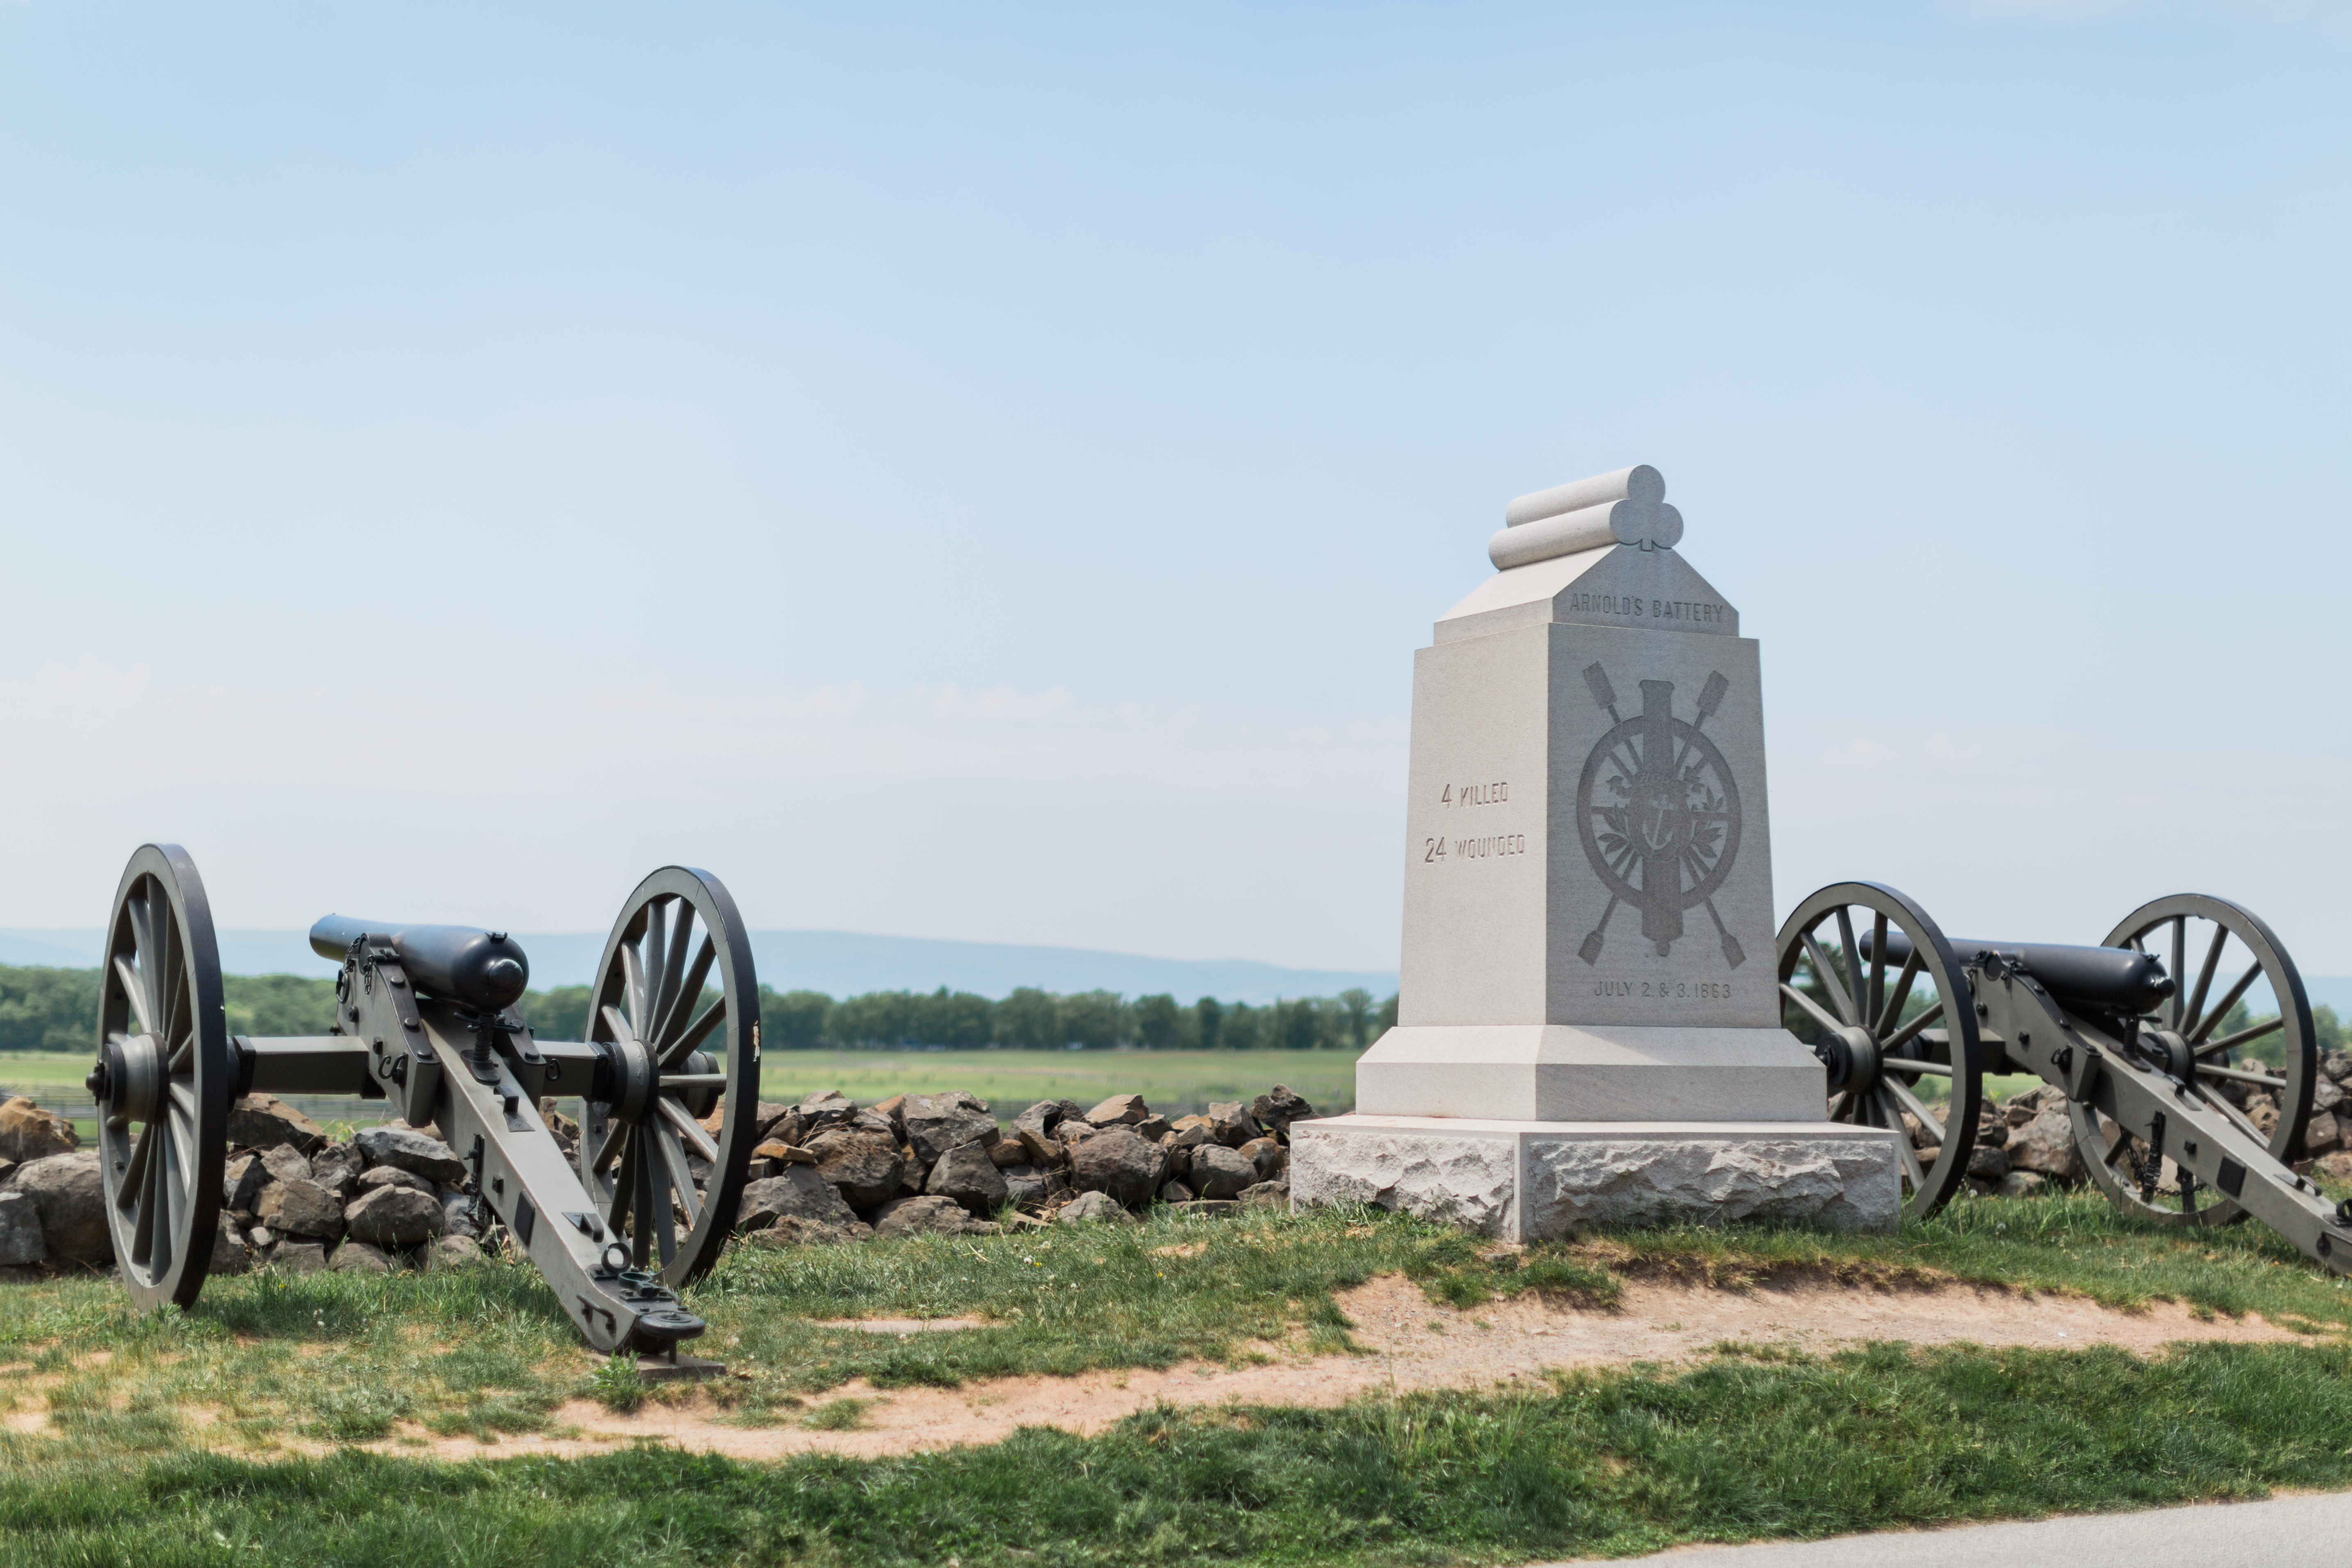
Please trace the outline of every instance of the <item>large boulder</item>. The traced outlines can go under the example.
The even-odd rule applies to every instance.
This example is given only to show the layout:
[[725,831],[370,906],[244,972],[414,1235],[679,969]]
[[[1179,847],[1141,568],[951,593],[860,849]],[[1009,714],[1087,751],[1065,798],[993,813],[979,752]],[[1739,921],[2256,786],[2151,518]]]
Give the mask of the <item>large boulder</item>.
[[1244,1209],[1269,1209],[1287,1212],[1290,1207],[1289,1185],[1286,1180],[1276,1180],[1258,1184],[1244,1190],[1237,1200]]
[[27,1097],[14,1096],[0,1103],[0,1161],[26,1162],[74,1152],[79,1146],[79,1138],[68,1118],[41,1108]]
[[232,1275],[245,1273],[251,1266],[245,1237],[230,1215],[219,1215],[212,1254],[207,1272],[211,1275]]
[[1076,1224],[1089,1222],[1126,1223],[1130,1217],[1117,1201],[1103,1191],[1084,1192],[1056,1211],[1053,1217],[1056,1223]]
[[1131,1126],[1143,1122],[1153,1114],[1140,1094],[1125,1094],[1108,1097],[1084,1113],[1083,1119],[1099,1129],[1116,1125]]
[[1102,1131],[1073,1147],[1069,1155],[1072,1184],[1082,1191],[1103,1192],[1123,1206],[1137,1206],[1149,1201],[1163,1181],[1166,1161],[1164,1151],[1121,1126]]
[[950,1150],[981,1138],[992,1144],[998,1141],[1001,1132],[985,1102],[962,1090],[935,1095],[908,1095],[901,1112],[906,1137],[917,1161],[928,1169]]
[[405,1186],[383,1185],[368,1190],[348,1206],[343,1216],[348,1232],[354,1239],[385,1247],[409,1247],[441,1236],[447,1226],[443,1208],[437,1195]]
[[2071,1119],[2063,1110],[2040,1110],[2024,1121],[2012,1124],[2005,1150],[2012,1172],[2032,1173],[2064,1184],[2078,1181],[2087,1175],[2076,1152]]
[[394,1262],[389,1254],[373,1244],[350,1239],[335,1249],[326,1265],[328,1270],[381,1275],[392,1273]]
[[12,1174],[10,1188],[31,1200],[38,1215],[44,1241],[51,1259],[94,1265],[111,1261],[112,1249],[104,1210],[105,1202],[99,1152],[94,1149],[58,1154],[24,1163]]
[[348,1142],[330,1144],[310,1155],[312,1179],[330,1191],[347,1199],[352,1195],[358,1178],[368,1167],[355,1146]]
[[1003,1169],[1001,1173],[1006,1184],[1009,1200],[1022,1209],[1034,1209],[1043,1205],[1049,1196],[1063,1184],[1054,1173],[1033,1165],[1025,1164]]
[[313,1240],[280,1240],[271,1250],[268,1261],[271,1268],[289,1273],[303,1274],[323,1271],[329,1266],[325,1243]]
[[1191,1152],[1191,1171],[1186,1182],[1199,1196],[1213,1199],[1233,1198],[1263,1179],[1253,1162],[1238,1151],[1216,1142],[1195,1147]]
[[233,1148],[263,1148],[289,1146],[306,1156],[325,1146],[328,1141],[325,1131],[303,1113],[273,1096],[255,1093],[234,1101],[230,1108],[226,1126],[226,1142]]
[[445,1235],[436,1241],[425,1258],[427,1268],[437,1269],[461,1268],[482,1266],[488,1261],[478,1242],[468,1235]]
[[31,1197],[12,1188],[0,1190],[0,1267],[19,1267],[41,1262],[48,1257],[37,1210]]
[[441,1194],[439,1200],[444,1213],[445,1234],[479,1238],[484,1228],[482,1211],[475,1196],[454,1192]]
[[1251,1141],[1241,1146],[1237,1152],[1253,1163],[1262,1180],[1271,1180],[1288,1167],[1288,1151],[1286,1146],[1272,1136]]
[[386,1125],[361,1131],[353,1141],[367,1166],[389,1165],[409,1171],[440,1185],[457,1185],[466,1177],[467,1167],[443,1141],[416,1131]]
[[896,1143],[887,1134],[845,1127],[818,1133],[806,1146],[816,1158],[815,1173],[839,1190],[842,1197],[855,1208],[869,1208],[898,1195],[908,1169]]
[[1311,1105],[1286,1086],[1276,1084],[1268,1094],[1257,1097],[1251,1109],[1251,1113],[1257,1121],[1286,1138],[1292,1121],[1313,1119],[1314,1113]]
[[1001,1229],[995,1223],[975,1219],[963,1206],[949,1197],[926,1195],[898,1199],[884,1205],[874,1219],[874,1234],[877,1237],[916,1234],[993,1235]]
[[387,1187],[400,1187],[435,1198],[437,1204],[439,1186],[413,1173],[395,1166],[382,1165],[367,1169],[353,1184],[354,1190],[346,1196],[352,1201],[362,1195]]
[[1238,1102],[1213,1102],[1208,1109],[1207,1117],[1214,1141],[1231,1147],[1237,1147],[1263,1135],[1263,1131],[1245,1107]]
[[987,1144],[976,1139],[945,1152],[932,1168],[925,1188],[927,1194],[948,1197],[977,1217],[986,1218],[1003,1206],[1010,1197],[1009,1187]]
[[746,1184],[739,1210],[736,1228],[741,1232],[759,1231],[788,1218],[831,1227],[845,1227],[858,1221],[836,1187],[826,1181],[816,1168],[793,1164],[782,1174]]
[[257,1215],[270,1230],[282,1237],[303,1237],[331,1243],[344,1235],[344,1205],[340,1198],[309,1179],[273,1183],[262,1194]]

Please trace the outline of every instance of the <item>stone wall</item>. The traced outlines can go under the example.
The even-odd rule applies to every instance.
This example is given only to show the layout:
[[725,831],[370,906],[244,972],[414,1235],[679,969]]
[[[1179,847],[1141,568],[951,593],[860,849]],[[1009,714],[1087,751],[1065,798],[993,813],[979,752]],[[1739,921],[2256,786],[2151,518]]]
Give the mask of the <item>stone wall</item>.
[[[759,1135],[737,1228],[767,1246],[919,1231],[978,1232],[1058,1218],[1115,1218],[1160,1202],[1202,1213],[1228,1213],[1250,1203],[1287,1206],[1288,1125],[1314,1114],[1304,1100],[1280,1085],[1251,1104],[1229,1103],[1169,1122],[1136,1095],[1116,1096],[1089,1109],[1069,1101],[1039,1101],[1003,1125],[983,1100],[960,1091],[859,1104],[832,1091],[757,1108]],[[233,1106],[212,1273],[236,1273],[265,1265],[296,1271],[464,1265],[504,1240],[468,1190],[468,1169],[434,1131],[392,1122],[337,1142],[298,1109],[260,1094]],[[0,1278],[23,1279],[112,1262],[97,1151],[81,1149],[69,1120],[20,1097],[0,1104]],[[577,1157],[577,1128],[551,1100],[541,1106],[566,1155]],[[699,1181],[710,1169],[690,1160]]]

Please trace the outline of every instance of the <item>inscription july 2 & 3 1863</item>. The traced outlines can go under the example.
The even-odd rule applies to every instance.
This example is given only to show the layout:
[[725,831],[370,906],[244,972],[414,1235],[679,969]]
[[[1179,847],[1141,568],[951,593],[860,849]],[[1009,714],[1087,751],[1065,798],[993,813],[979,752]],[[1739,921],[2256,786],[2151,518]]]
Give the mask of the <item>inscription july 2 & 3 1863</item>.
[[[1456,837],[1442,835],[1424,837],[1423,863],[1435,865],[1524,856],[1528,853],[1528,836],[1523,833],[1498,832]],[[1444,784],[1439,805],[1447,809],[1498,805],[1509,802],[1509,783],[1506,781]]]

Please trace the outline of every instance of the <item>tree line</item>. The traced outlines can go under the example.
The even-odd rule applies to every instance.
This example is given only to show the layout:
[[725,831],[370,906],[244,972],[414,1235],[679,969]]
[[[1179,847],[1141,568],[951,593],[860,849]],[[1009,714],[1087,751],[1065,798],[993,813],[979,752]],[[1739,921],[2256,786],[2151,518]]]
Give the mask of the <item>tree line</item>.
[[[1396,997],[1381,1002],[1362,989],[1255,1005],[1204,997],[1185,1005],[1168,993],[1129,999],[1109,990],[1062,994],[1021,987],[1001,1001],[966,992],[877,991],[838,1000],[814,990],[777,991],[760,986],[763,1044],[767,1048],[1105,1048],[1126,1047],[1165,1050],[1361,1049],[1396,1019]],[[0,966],[0,1049],[85,1053],[94,1048],[100,971]],[[324,1035],[335,1020],[334,985],[330,980],[285,975],[222,977],[228,1031],[249,1036]],[[569,986],[528,993],[518,1008],[533,1030],[551,1038],[582,1038],[587,1023],[589,987]]]

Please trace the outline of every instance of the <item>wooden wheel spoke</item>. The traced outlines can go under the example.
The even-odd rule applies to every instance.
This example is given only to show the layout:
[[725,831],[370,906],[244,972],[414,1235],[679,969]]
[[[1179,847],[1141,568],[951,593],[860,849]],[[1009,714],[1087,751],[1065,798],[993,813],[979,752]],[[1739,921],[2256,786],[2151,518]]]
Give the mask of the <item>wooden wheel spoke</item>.
[[655,1162],[640,1139],[632,1143],[635,1157],[631,1219],[635,1235],[635,1256],[641,1265],[653,1255],[656,1207],[666,1212],[667,1205],[656,1203]]
[[1824,1028],[1834,1034],[1841,1034],[1845,1026],[1802,991],[1787,982],[1781,982],[1780,987],[1784,996],[1794,1002]]
[[705,1131],[677,1100],[664,1092],[656,1096],[655,1102],[658,1113],[705,1159],[716,1164],[720,1159],[719,1148]]
[[2188,1043],[2193,1047],[2202,1042],[2229,1013],[2251,985],[2263,973],[2263,966],[2258,959],[2233,984],[2229,991],[2191,1030],[2188,1037]]
[[2284,1026],[2285,1019],[2283,1013],[2221,1039],[2210,1041],[2196,1048],[2194,1054],[2199,1059],[2221,1055],[2241,1046],[2279,1031]]
[[[636,1021],[646,1017],[646,978],[643,963],[635,948],[624,942],[619,955],[624,973],[624,993],[623,1001],[625,1016],[618,1026],[626,1030],[616,1038],[642,1038]],[[609,1005],[603,1011],[609,1026],[616,1016],[614,1009]]]
[[2200,1064],[2195,1069],[2197,1077],[2221,1079],[2280,1089],[2286,1089],[2288,1080],[2283,1078],[2240,1069]]
[[1881,1083],[1899,1106],[1919,1121],[1923,1128],[1931,1132],[1939,1147],[1949,1141],[1945,1125],[1910,1088],[1897,1079],[1885,1079]]
[[[607,1227],[616,1236],[625,1235],[625,1222],[630,1212],[636,1184],[636,1164],[641,1152],[635,1143],[625,1141],[617,1169],[615,1170],[605,1217]],[[625,1137],[626,1126],[616,1121],[614,1131]]]
[[1895,1026],[1900,1019],[1923,963],[1922,952],[1918,943],[1915,942],[1897,979],[1896,985],[1884,1006],[1875,1016],[1871,1026],[1874,1035],[1882,1036]]
[[1940,997],[1937,1002],[1906,1024],[1891,1037],[1881,1043],[1882,1052],[1891,1055],[1945,1015],[1945,1003]]
[[116,1205],[119,1210],[129,1210],[139,1202],[152,1157],[153,1143],[152,1125],[134,1141],[131,1152],[117,1190]]
[[1850,1022],[1861,1025],[1866,1016],[1864,1007],[1864,991],[1862,983],[1861,957],[1854,937],[1850,907],[1842,906],[1834,912],[1840,936],[1846,994],[1849,999],[1847,1012]]
[[1827,1110],[1827,1120],[1837,1121],[1844,1120],[1846,1111],[1850,1109],[1852,1097],[1848,1091],[1839,1090],[1829,1099]]
[[2173,1026],[2177,1029],[2184,1027],[2186,997],[2179,988],[2179,982],[2186,970],[2187,915],[2176,915],[2172,920],[2171,966],[2168,972],[2174,980],[2175,989],[2169,1002],[2168,1013]]
[[113,961],[118,981],[121,984],[142,1034],[154,1034],[156,1028],[143,978],[129,960],[118,954]]
[[1813,969],[1816,979],[1848,1024],[1859,1023],[1851,997],[1842,988],[1842,979],[1811,933],[1806,931],[1801,940]]
[[[2204,1004],[2224,948],[2231,933],[2227,926],[2217,922],[2211,942],[2205,955],[2190,997],[2182,1013],[2184,1032],[2194,1028],[2202,1016]],[[2175,975],[2176,986],[2179,982],[2179,975]],[[2220,1011],[2226,1013],[2227,1004]]]
[[615,1117],[609,1122],[591,1161],[589,1167],[592,1173],[601,1173],[617,1156],[624,1152],[627,1140],[628,1125]]
[[723,995],[661,1053],[658,1065],[664,1070],[677,1066],[701,1046],[727,1017],[727,1003]]
[[702,1205],[696,1194],[691,1172],[683,1148],[677,1138],[657,1129],[648,1129],[655,1138],[667,1167],[671,1187],[688,1214],[690,1225],[699,1224]]
[[1900,1057],[1883,1058],[1882,1070],[1887,1072],[1902,1072],[1948,1078],[1954,1076],[1952,1068],[1947,1064]]
[[615,1044],[640,1038],[629,1018],[614,1006],[608,1005],[601,1009],[602,1017],[607,1027],[614,1032]]
[[658,1050],[666,1051],[698,1004],[710,970],[715,962],[717,950],[712,939],[706,934],[691,966],[673,994],[667,998],[656,1024],[653,1038]]
[[1882,910],[1875,914],[1872,945],[1867,997],[1860,1012],[1865,1026],[1876,1033],[1875,1023],[1880,1016],[1885,996],[1885,952],[1889,921]]
[[647,1043],[657,1042],[677,997],[685,959],[685,952],[694,913],[691,904],[682,900],[677,901],[675,925],[666,924],[657,963],[649,955],[648,976],[653,987],[650,996],[651,1016],[646,1019]]

